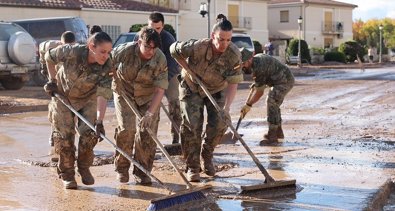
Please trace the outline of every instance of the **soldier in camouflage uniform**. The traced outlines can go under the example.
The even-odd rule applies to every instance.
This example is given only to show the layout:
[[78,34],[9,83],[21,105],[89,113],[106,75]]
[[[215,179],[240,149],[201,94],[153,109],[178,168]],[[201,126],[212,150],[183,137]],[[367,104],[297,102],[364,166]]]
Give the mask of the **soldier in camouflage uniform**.
[[[64,45],[68,44],[73,45],[75,42],[75,35],[74,33],[70,31],[65,31],[61,36],[61,40],[48,40],[41,43],[40,42],[39,48],[40,56],[41,74],[42,74],[50,80],[48,72],[46,65],[45,55],[48,50],[56,47],[60,45]],[[59,156],[54,148],[54,142],[52,136],[52,132],[51,130],[51,135],[49,139],[49,143],[51,147],[51,161],[56,162],[58,162]],[[52,97],[51,101],[48,106],[48,111],[49,109],[48,116],[49,121],[52,125],[52,109],[55,107],[51,105],[53,104],[55,100]],[[62,65],[62,63],[58,63],[55,67],[56,72],[59,72],[58,71]]]
[[269,127],[268,133],[264,135],[263,140],[259,143],[262,145],[278,142],[278,138],[283,140],[284,136],[281,123],[282,121],[280,107],[285,97],[292,88],[293,88],[295,80],[293,75],[289,68],[276,59],[268,55],[260,54],[253,56],[253,53],[244,48],[242,50],[243,69],[245,74],[253,74],[254,82],[252,86],[255,90],[254,94],[241,110],[241,113],[243,117],[249,112],[253,104],[257,102],[263,94],[266,87],[271,87],[267,97],[267,119]]
[[[176,42],[169,48],[172,55],[183,68],[188,68],[195,73],[207,88],[220,107],[224,109],[224,113],[219,114],[208,98],[198,84],[183,70],[181,76],[181,80],[179,89],[180,95],[179,95],[182,119],[181,130],[181,142],[183,154],[186,160],[188,181],[196,182],[200,181],[200,155],[203,159],[204,171],[208,176],[215,176],[215,169],[212,161],[214,149],[219,142],[227,128],[225,121],[229,119],[229,109],[237,90],[238,83],[243,80],[240,64],[241,64],[241,56],[239,51],[235,45],[231,43],[232,31],[232,25],[225,17],[217,22],[214,26],[209,39],[194,40],[190,40],[186,42]],[[202,144],[202,135],[204,116],[204,107],[206,107],[207,113],[206,136]]]
[[[104,128],[102,123],[106,109],[107,101],[112,96],[111,87],[111,72],[112,64],[109,58],[112,48],[112,40],[106,33],[102,32],[96,34],[89,39],[87,45],[63,45],[50,50],[46,53],[45,57],[50,78],[50,81],[44,86],[44,90],[52,96],[57,93],[76,110],[90,122],[95,122],[95,131],[92,131],[83,121],[78,121],[77,129],[79,134],[78,153],[77,161],[78,171],[82,178],[82,182],[86,185],[90,185],[94,184],[94,179],[90,172],[89,168],[92,164],[94,157],[93,148],[97,143],[100,133],[104,133]],[[55,148],[59,154],[58,172],[66,189],[77,189],[77,184],[75,178],[75,171],[74,167],[75,159],[75,150],[74,140],[76,131],[75,128],[74,114],[56,98],[52,104],[53,107],[50,119],[52,120],[54,130],[52,136],[54,140]],[[63,64],[57,72],[55,70],[55,65],[63,61]]]
[[[115,131],[115,138],[117,146],[130,155],[132,154],[134,144],[135,146],[134,159],[150,172],[152,169],[156,148],[156,144],[145,128],[149,128],[156,134],[158,129],[159,117],[159,105],[168,86],[168,78],[166,58],[159,48],[160,44],[160,36],[153,28],[143,27],[139,33],[139,40],[136,42],[129,42],[118,46],[112,51],[114,64],[117,69],[113,84],[114,96],[114,100],[118,125]],[[126,183],[129,181],[129,175],[130,161],[118,152],[116,152],[115,159],[115,166],[119,182]],[[133,101],[143,117],[140,122],[138,128],[136,125],[136,116],[121,95],[123,93]],[[144,184],[151,184],[151,179],[135,166],[133,172],[137,183]]]

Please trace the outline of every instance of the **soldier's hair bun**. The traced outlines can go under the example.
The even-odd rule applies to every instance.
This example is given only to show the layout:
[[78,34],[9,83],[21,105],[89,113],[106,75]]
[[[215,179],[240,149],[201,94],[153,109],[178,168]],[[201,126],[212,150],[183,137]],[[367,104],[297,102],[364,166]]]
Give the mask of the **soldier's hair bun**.
[[217,22],[222,21],[228,20],[227,19],[227,17],[226,16],[222,14],[218,14],[216,18]]

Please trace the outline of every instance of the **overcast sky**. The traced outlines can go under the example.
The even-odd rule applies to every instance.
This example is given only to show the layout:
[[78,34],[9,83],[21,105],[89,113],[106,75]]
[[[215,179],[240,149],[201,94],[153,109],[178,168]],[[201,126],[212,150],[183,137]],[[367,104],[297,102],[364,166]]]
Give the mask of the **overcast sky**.
[[336,0],[336,1],[349,3],[354,4],[359,6],[353,10],[353,19],[361,19],[364,21],[375,18],[377,19],[381,19],[386,17],[395,18],[395,0]]

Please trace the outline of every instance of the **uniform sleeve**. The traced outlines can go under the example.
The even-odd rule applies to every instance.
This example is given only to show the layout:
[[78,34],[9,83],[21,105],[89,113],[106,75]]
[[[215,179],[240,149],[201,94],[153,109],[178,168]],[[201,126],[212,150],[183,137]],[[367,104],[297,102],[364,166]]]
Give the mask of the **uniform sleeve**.
[[161,53],[161,58],[159,64],[159,71],[155,74],[154,79],[154,86],[159,88],[167,90],[169,82],[168,81],[168,71],[166,59],[164,55],[162,54]]
[[96,93],[97,96],[101,96],[105,98],[106,100],[110,100],[112,97],[112,92],[111,88],[112,78],[110,74],[112,69],[112,60],[110,57],[107,62],[105,64],[103,68],[105,68],[104,75],[99,82]]
[[228,83],[233,84],[239,83],[243,81],[243,75],[241,69],[241,54],[237,48],[233,47],[232,46],[233,52],[233,53],[229,60],[232,65],[232,67],[227,71],[226,72],[226,76],[225,76]]
[[115,48],[113,49],[111,53],[112,61],[112,66],[115,68],[117,68],[122,61],[124,61],[127,55],[125,54],[127,53],[126,48],[127,43],[122,43],[124,44],[119,45]]
[[186,42],[181,42],[177,41],[173,43],[170,47],[170,53],[173,58],[178,59],[185,59],[191,57],[193,57],[194,47],[196,40],[192,39]]
[[56,65],[56,64],[60,62],[64,62],[69,59],[75,57],[72,45],[64,45],[48,50],[45,55],[45,59],[48,63]]

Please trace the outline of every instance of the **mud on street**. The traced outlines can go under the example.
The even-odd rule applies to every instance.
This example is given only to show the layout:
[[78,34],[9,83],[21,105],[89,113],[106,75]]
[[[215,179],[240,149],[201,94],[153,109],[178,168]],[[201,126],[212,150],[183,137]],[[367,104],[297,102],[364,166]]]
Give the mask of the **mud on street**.
[[[265,102],[262,98],[242,122],[239,131],[254,153],[275,179],[296,179],[297,187],[281,191],[257,192],[246,195],[238,194],[240,185],[257,184],[264,182],[264,177],[245,150],[238,142],[221,144],[215,149],[214,160],[218,173],[213,179],[203,174],[203,183],[212,184],[214,188],[207,193],[210,199],[207,203],[198,202],[188,208],[188,210],[331,210],[395,210],[395,193],[392,180],[395,175],[395,67],[385,67],[377,69],[368,69],[364,72],[357,70],[330,70],[296,75],[296,84],[282,105],[283,126],[286,137],[280,144],[262,147],[258,144],[267,128]],[[27,86],[18,91],[0,91],[0,210],[146,210],[151,199],[165,196],[168,192],[155,183],[151,186],[136,185],[133,179],[127,184],[118,184],[112,161],[113,149],[107,142],[100,142],[95,149],[95,166],[90,169],[96,180],[93,186],[84,186],[77,173],[78,190],[63,190],[61,179],[58,179],[54,165],[48,162],[50,125],[47,119],[46,112],[49,99],[40,87]],[[184,188],[182,181],[162,154],[158,151],[152,173],[174,189],[180,190]],[[248,94],[249,81],[242,83],[231,109],[232,120],[235,126],[239,116],[239,110],[243,105]],[[112,141],[116,122],[114,107],[110,103],[104,123],[107,135]],[[169,121],[162,111],[158,137],[164,144],[170,144]],[[181,157],[175,156],[176,161],[183,167]]]

